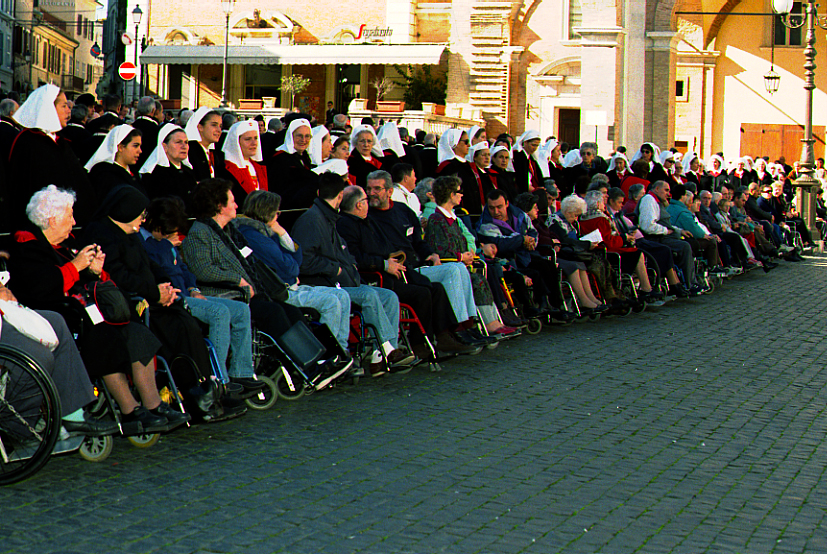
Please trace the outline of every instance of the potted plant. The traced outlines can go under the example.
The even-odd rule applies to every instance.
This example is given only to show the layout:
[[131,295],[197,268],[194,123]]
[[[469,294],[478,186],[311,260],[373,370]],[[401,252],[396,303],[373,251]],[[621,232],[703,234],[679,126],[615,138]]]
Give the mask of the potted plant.
[[293,110],[296,95],[300,94],[310,86],[311,80],[298,74],[287,76],[283,76],[281,79],[281,91],[287,94],[289,99],[289,110]]
[[388,77],[377,78],[377,79],[370,83],[377,91],[376,111],[381,112],[402,112],[405,108],[405,101],[388,101],[384,99],[387,94],[396,88],[396,84]]

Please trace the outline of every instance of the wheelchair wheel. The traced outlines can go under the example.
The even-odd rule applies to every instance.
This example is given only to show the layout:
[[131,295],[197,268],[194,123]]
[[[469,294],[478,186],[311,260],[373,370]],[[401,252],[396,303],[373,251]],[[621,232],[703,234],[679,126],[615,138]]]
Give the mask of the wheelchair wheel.
[[60,400],[52,379],[32,358],[19,349],[0,345],[0,485],[12,484],[28,478],[42,468],[48,461],[60,433]]
[[160,437],[160,433],[155,433],[151,434],[136,435],[127,437],[128,441],[134,446],[140,448],[148,448],[154,445],[159,441]]
[[538,318],[533,318],[528,320],[528,324],[526,327],[526,333],[530,335],[535,335],[539,333],[542,329],[543,325],[542,321]]
[[276,383],[269,377],[262,375],[257,376],[258,381],[263,382],[266,386],[254,396],[248,398],[244,401],[248,407],[254,410],[268,410],[274,406],[279,397]]
[[292,375],[283,366],[277,375],[275,383],[276,387],[277,395],[285,400],[290,401],[297,400],[306,394],[304,384],[300,376]]
[[644,300],[640,300],[634,304],[631,310],[635,313],[641,313],[646,309],[647,305],[647,304]]
[[113,449],[114,440],[112,436],[104,436],[100,437],[86,437],[79,449],[79,453],[82,458],[87,461],[97,463],[102,462],[108,458]]

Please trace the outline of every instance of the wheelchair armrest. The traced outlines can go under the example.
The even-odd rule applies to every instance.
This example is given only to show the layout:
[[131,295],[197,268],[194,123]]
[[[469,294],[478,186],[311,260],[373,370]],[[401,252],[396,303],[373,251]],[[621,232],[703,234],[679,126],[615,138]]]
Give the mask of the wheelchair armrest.
[[200,287],[208,287],[212,288],[223,289],[230,293],[238,293],[241,297],[239,300],[249,304],[251,298],[248,287],[243,287],[236,283],[226,281],[214,282],[197,281],[196,284]]
[[363,271],[359,270],[359,275],[367,282],[365,283],[383,288],[383,276],[381,272],[375,271]]

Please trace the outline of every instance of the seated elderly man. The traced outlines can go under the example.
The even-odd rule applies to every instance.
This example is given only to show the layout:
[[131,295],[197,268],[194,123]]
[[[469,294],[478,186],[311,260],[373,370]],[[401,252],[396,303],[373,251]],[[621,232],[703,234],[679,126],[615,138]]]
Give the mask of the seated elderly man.
[[642,197],[637,206],[638,226],[647,239],[661,243],[669,247],[677,257],[677,266],[683,273],[683,277],[690,290],[686,291],[680,284],[670,285],[669,294],[685,298],[687,292],[693,296],[698,296],[703,292],[704,288],[696,282],[694,258],[691,245],[681,237],[692,236],[690,232],[681,229],[672,224],[671,215],[667,208],[671,191],[669,183],[662,181],[656,181],[651,185],[648,193]]
[[763,227],[765,237],[772,241],[777,247],[780,253],[785,254],[793,252],[795,248],[785,244],[782,230],[772,213],[761,208],[758,201],[760,197],[762,186],[757,183],[751,183],[746,189],[747,194],[746,196],[745,211],[753,220]]
[[[728,214],[730,218],[733,230],[752,241],[757,248],[756,253],[760,251],[763,254],[771,258],[779,257],[779,251],[772,242],[765,237],[763,227],[755,222],[746,213],[747,192],[744,190],[732,193],[732,202]],[[721,199],[726,200],[726,195]]]
[[730,231],[726,231],[717,217],[718,207],[713,198],[713,194],[721,196],[721,193],[713,193],[707,190],[703,190],[699,193],[701,205],[696,215],[698,219],[709,231],[722,239],[729,248],[731,253],[730,266],[733,267],[737,266],[744,269],[749,269],[757,265],[747,261],[751,257],[744,245],[744,241],[737,233]]
[[[356,261],[347,249],[347,245],[335,228],[346,182],[336,173],[327,172],[320,176],[318,195],[310,209],[300,216],[293,228],[293,236],[303,249],[303,258],[300,268],[300,277],[305,284],[340,287],[347,291],[353,301],[359,304],[367,321],[375,326],[379,335],[378,339],[390,365],[390,369],[410,366],[414,356],[398,348],[399,299],[393,291],[363,284],[358,273]],[[380,356],[372,358],[370,370],[373,377],[387,373]]]
[[442,284],[447,294],[456,319],[463,329],[455,333],[460,342],[474,346],[486,345],[495,340],[483,337],[474,330],[475,324],[472,320],[476,315],[476,309],[470,277],[465,265],[459,262],[442,263],[439,256],[424,242],[419,217],[405,205],[391,201],[392,184],[391,177],[386,171],[374,171],[367,175],[367,184],[366,191],[370,207],[367,215],[382,232],[393,251],[404,252],[406,261],[420,273],[433,282],[438,282]]
[[560,276],[556,261],[534,254],[538,238],[538,232],[532,225],[528,215],[517,207],[510,205],[505,195],[501,190],[495,189],[490,192],[487,198],[486,205],[476,226],[479,240],[484,243],[492,243],[497,246],[497,256],[511,260],[513,265],[532,280],[536,297],[540,310],[545,312],[555,319],[566,322],[573,316],[564,310],[562,294],[560,288]]
[[[419,318],[429,337],[437,339],[437,350],[448,353],[471,354],[480,350],[460,343],[452,336],[450,330],[456,327],[457,323],[446,292],[440,283],[435,283],[416,271],[416,267],[407,257],[403,259],[393,249],[379,226],[368,215],[368,197],[361,187],[350,185],[345,190],[340,208],[342,215],[337,223],[337,230],[346,243],[349,251],[354,256],[361,271],[379,272],[382,276],[383,286],[394,291],[402,302],[411,306]],[[425,359],[428,354],[421,339],[413,347],[418,357]]]
[[670,203],[667,209],[675,226],[691,233],[691,237],[687,237],[694,252],[698,253],[702,252],[712,272],[718,274],[729,275],[721,266],[721,257],[718,250],[718,244],[722,241],[719,237],[711,234],[709,230],[702,225],[695,216],[692,210],[695,198],[692,192],[688,191],[683,184],[672,184],[671,189],[671,196]]
[[622,211],[625,215],[634,217],[636,222],[636,209],[638,203],[645,193],[645,185],[641,183],[637,183],[630,186],[628,190],[628,199],[626,199],[622,206]]

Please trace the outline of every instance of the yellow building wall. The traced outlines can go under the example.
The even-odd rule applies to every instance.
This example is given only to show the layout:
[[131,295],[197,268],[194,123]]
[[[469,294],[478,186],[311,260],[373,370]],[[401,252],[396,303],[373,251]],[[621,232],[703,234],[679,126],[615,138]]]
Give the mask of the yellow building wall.
[[[715,88],[712,124],[712,152],[723,151],[727,159],[756,153],[740,151],[742,123],[803,125],[805,118],[805,94],[803,88],[803,47],[775,47],[775,70],[781,77],[779,91],[772,96],[766,92],[763,75],[770,70],[771,18],[733,15],[726,18],[711,49],[721,52],[715,71]],[[824,30],[817,30],[816,87],[814,94],[814,125],[827,125],[827,52]],[[743,0],[733,13],[766,12],[771,10],[769,4],[759,0]],[[779,153],[766,152],[773,160]]]

